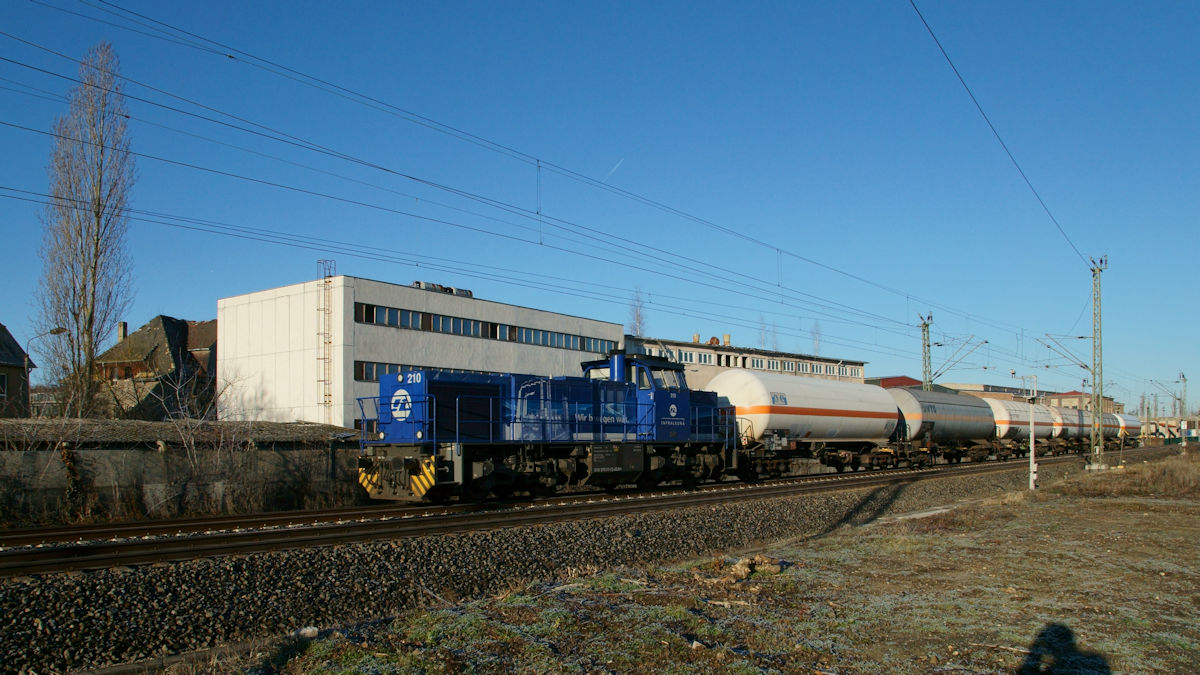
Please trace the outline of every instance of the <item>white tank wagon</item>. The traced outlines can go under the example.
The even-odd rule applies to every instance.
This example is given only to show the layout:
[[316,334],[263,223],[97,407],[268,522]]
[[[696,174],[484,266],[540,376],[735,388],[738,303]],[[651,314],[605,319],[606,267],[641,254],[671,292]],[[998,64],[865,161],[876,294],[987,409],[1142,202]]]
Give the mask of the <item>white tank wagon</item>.
[[973,461],[979,461],[989,456],[991,448],[986,444],[996,430],[992,409],[984,399],[972,396],[910,388],[893,388],[885,390],[894,400],[900,414],[896,433],[892,440],[916,444],[944,457],[949,462],[961,461],[963,456],[970,456]]
[[996,456],[1002,457],[1017,453],[1024,454],[1028,452],[1030,433],[1030,416],[1034,422],[1034,438],[1040,441],[1051,438],[1055,433],[1055,419],[1052,412],[1048,406],[1031,404],[1023,401],[1018,401],[984,398],[992,410],[995,423],[995,433],[993,437],[996,442]]
[[1071,408],[1062,408],[1050,405],[1049,409],[1054,419],[1055,431],[1048,443],[1048,448],[1043,453],[1055,454],[1069,452],[1085,452],[1088,446],[1092,428],[1092,416],[1089,411]]
[[1136,416],[1121,413],[1116,415],[1120,426],[1118,436],[1121,438],[1137,437],[1141,435],[1142,424],[1140,419]]
[[1055,432],[1052,437],[1059,440],[1068,441],[1085,437],[1090,434],[1091,418],[1090,414],[1085,411],[1073,408],[1062,408],[1051,405],[1050,409],[1054,418]]
[[716,393],[722,403],[735,407],[739,434],[749,453],[767,452],[786,457],[791,452],[796,456],[813,457],[840,470],[846,466],[856,468],[861,465],[896,465],[900,459],[888,443],[896,428],[899,414],[895,402],[885,390],[876,386],[745,370],[727,370],[710,380],[706,388]]

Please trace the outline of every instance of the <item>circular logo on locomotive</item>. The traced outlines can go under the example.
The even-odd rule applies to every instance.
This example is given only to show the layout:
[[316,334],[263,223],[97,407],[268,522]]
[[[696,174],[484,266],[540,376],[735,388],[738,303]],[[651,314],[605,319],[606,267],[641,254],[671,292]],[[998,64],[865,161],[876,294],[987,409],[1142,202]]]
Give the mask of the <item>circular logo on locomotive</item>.
[[398,421],[402,421],[408,418],[411,413],[412,405],[411,395],[405,389],[400,388],[395,391],[391,398],[390,408],[393,419]]
[[669,413],[671,417],[676,417],[678,412],[678,407],[674,404],[669,405]]

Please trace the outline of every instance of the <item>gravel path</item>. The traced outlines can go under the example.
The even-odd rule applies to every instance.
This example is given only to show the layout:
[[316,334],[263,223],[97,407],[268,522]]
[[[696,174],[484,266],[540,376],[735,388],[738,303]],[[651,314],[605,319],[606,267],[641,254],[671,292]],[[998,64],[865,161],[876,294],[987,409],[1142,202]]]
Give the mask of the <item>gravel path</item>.
[[[8,672],[55,672],[133,662],[267,636],[287,634],[303,626],[333,627],[393,615],[401,609],[499,592],[521,582],[558,577],[571,569],[601,568],[693,558],[714,552],[752,548],[764,542],[817,534],[836,527],[1025,488],[1028,476],[1014,463],[1013,471],[822,495],[690,508],[670,512],[456,535],[354,545],[0,581],[0,661]],[[1081,470],[1082,462],[1040,467],[1040,480],[1044,485]]]

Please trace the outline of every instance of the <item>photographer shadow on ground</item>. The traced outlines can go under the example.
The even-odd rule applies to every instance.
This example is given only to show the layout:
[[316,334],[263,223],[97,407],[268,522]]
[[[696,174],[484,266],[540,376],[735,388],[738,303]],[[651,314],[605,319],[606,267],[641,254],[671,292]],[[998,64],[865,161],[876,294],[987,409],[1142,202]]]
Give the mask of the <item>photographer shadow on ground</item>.
[[1076,644],[1075,637],[1070,628],[1061,623],[1049,623],[1040,631],[1031,645],[1028,653],[1016,671],[1020,675],[1031,675],[1041,673],[1070,673],[1110,675],[1111,671],[1107,660],[1102,654],[1079,650]]

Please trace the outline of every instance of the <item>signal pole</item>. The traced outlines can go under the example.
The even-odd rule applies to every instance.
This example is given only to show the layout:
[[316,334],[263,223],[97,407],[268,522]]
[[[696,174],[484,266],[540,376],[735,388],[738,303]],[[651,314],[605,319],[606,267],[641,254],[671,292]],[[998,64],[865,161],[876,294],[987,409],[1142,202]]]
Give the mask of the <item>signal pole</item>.
[[1107,269],[1107,256],[1103,256],[1098,260],[1092,258],[1093,298],[1093,365],[1091,374],[1093,382],[1092,399],[1092,423],[1091,442],[1092,448],[1090,468],[1098,470],[1105,468],[1103,454],[1103,384],[1102,361],[1101,281],[1101,273]]
[[[1029,489],[1034,491],[1037,487],[1037,477],[1036,448],[1035,407],[1038,394],[1037,375],[1017,375],[1014,369],[1011,373],[1013,377],[1019,377],[1030,394],[1028,400],[1030,404],[1029,413]],[[1028,380],[1032,380],[1032,389],[1028,388]]]
[[1181,443],[1183,448],[1187,449],[1187,431],[1183,428],[1186,426],[1191,427],[1186,403],[1187,401],[1187,379],[1181,371],[1178,376],[1182,384],[1182,394],[1180,400],[1180,429]]
[[932,322],[932,312],[924,316],[919,315],[921,320],[922,338],[923,368],[922,389],[925,391],[932,391],[932,374],[930,344],[930,332],[929,327]]

